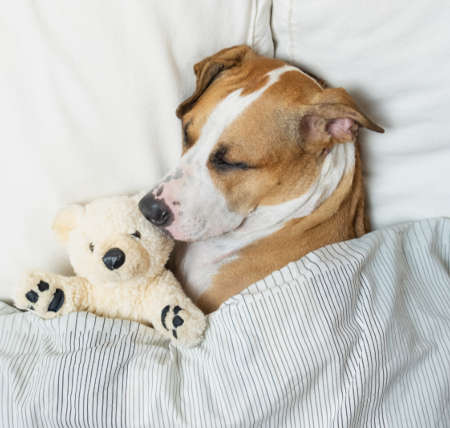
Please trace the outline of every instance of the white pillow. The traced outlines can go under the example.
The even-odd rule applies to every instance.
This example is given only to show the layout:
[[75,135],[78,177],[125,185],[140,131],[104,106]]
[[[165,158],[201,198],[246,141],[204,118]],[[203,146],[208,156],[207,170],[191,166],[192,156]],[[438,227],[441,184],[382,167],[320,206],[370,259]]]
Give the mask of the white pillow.
[[445,0],[395,0],[378,0],[374,2],[355,0],[340,1],[330,0],[301,1],[291,0],[273,0],[273,30],[277,45],[276,56],[294,62],[326,80],[332,86],[343,86],[348,90],[365,112],[387,131],[383,135],[364,131],[361,136],[364,157],[372,223],[373,227],[381,227],[407,220],[438,216],[448,216],[450,212],[450,138],[447,132],[450,112],[450,30],[450,3]]
[[75,2],[17,0],[8,3],[2,23],[0,82],[0,101],[2,158],[0,176],[2,204],[0,222],[1,247],[0,252],[0,299],[10,297],[22,270],[33,268],[67,271],[67,260],[63,248],[57,244],[50,229],[53,218],[58,209],[71,202],[88,200],[104,195],[126,193],[149,187],[178,159],[181,143],[180,126],[174,112],[177,104],[192,92],[195,81],[192,69],[194,63],[223,48],[242,43],[251,45],[262,54],[273,55],[273,47],[270,28],[270,0],[230,0],[219,2],[203,0],[142,1],[138,0],[118,1],[87,0]]

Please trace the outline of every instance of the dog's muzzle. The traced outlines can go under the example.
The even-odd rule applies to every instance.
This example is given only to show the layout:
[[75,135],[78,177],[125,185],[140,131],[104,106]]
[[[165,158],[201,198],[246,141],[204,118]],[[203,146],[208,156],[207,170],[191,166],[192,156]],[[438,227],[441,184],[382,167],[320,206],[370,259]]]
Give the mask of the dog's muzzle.
[[169,226],[172,222],[174,217],[172,212],[163,199],[156,199],[152,192],[148,192],[140,201],[139,204],[139,208],[144,217],[153,224],[158,227],[165,227]]

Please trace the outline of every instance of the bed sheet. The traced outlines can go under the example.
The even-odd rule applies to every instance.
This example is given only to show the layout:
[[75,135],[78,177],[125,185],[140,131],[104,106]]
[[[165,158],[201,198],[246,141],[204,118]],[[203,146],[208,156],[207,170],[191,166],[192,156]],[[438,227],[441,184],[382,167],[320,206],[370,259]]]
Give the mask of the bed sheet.
[[84,427],[88,428],[159,427],[337,427],[442,428],[450,426],[450,219],[435,219],[401,225],[367,234],[361,238],[324,247],[277,271],[230,299],[208,317],[209,326],[203,343],[197,348],[185,349],[174,346],[152,329],[133,322],[105,319],[86,313],[75,313],[48,321],[40,319],[31,312],[24,313],[0,303],[0,426],[9,428]]

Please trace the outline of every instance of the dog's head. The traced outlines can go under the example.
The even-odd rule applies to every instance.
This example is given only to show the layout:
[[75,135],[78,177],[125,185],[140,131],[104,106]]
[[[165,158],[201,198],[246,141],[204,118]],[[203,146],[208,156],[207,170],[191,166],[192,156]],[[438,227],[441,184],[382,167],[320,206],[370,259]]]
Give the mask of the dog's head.
[[271,222],[282,206],[289,212],[302,206],[305,216],[334,190],[336,167],[342,176],[352,170],[354,163],[353,144],[360,126],[379,132],[384,131],[364,116],[344,89],[324,89],[319,82],[298,69],[280,61],[259,56],[247,46],[237,46],[219,52],[195,65],[194,69],[197,79],[195,92],[177,108],[177,116],[181,119],[183,132],[183,155],[176,169],[170,173],[140,201],[140,209],[147,219],[167,231],[177,240],[194,241],[224,234],[240,227],[250,218]]

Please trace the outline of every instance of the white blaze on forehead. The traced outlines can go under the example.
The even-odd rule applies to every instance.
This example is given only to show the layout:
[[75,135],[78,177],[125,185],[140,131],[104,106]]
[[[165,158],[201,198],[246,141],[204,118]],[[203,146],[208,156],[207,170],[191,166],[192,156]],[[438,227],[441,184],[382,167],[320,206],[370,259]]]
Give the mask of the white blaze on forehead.
[[194,160],[206,164],[212,150],[227,127],[242,114],[244,110],[260,97],[269,87],[276,83],[281,75],[289,71],[295,71],[300,72],[300,69],[286,65],[271,71],[267,74],[268,78],[266,84],[259,89],[247,95],[241,96],[243,88],[234,91],[221,101],[210,114],[208,119],[202,128],[200,136],[193,148],[185,155],[186,160]]

